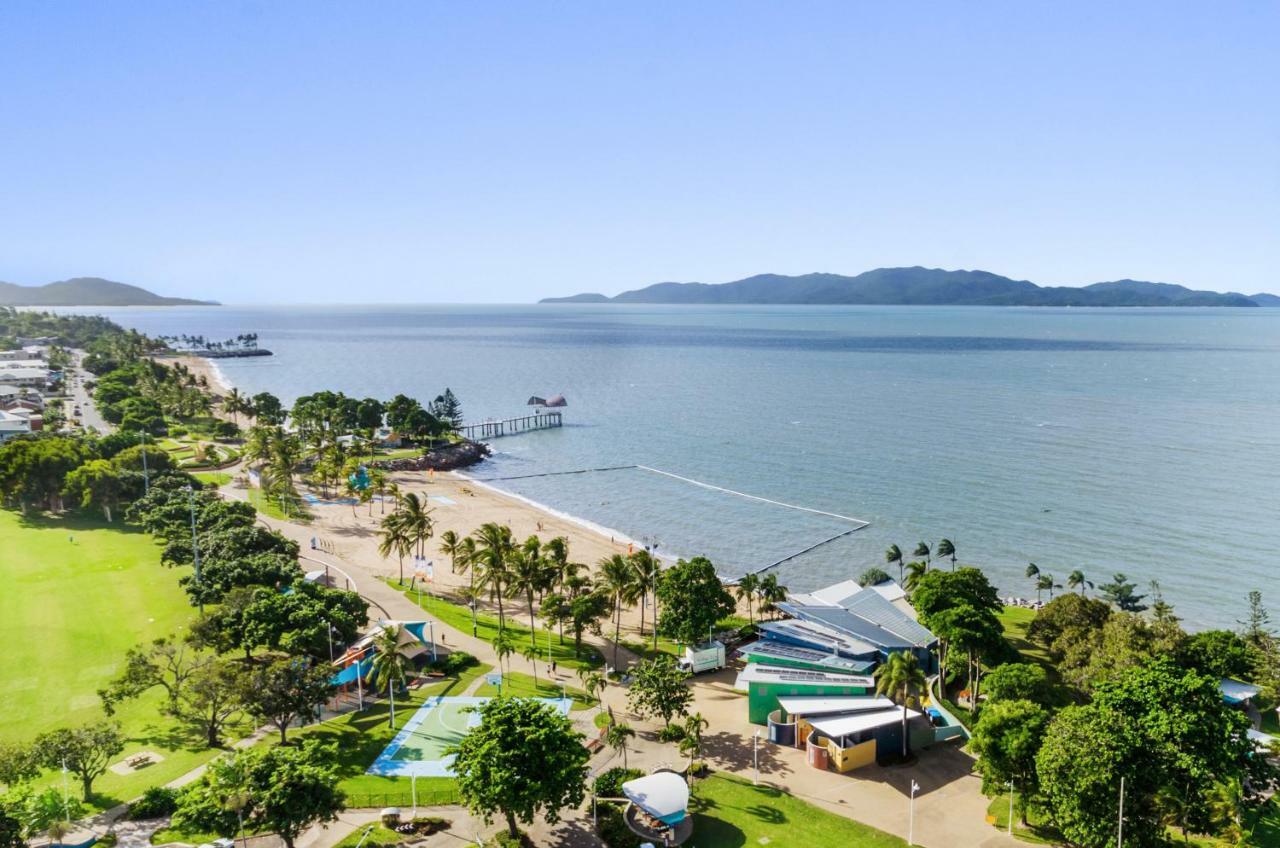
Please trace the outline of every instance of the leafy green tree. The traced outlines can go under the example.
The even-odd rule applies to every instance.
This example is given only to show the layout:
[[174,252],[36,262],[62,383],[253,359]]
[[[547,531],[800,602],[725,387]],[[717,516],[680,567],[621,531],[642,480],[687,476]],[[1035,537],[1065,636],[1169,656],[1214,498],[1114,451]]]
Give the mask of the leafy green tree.
[[196,667],[179,695],[178,715],[203,736],[208,747],[218,747],[221,743],[221,735],[227,724],[243,711],[246,689],[243,668],[238,662],[217,658]]
[[628,703],[633,711],[644,717],[658,716],[664,720],[664,727],[669,727],[674,716],[686,714],[694,695],[686,684],[689,674],[678,667],[674,658],[666,654],[661,654],[653,659],[640,662],[635,666],[628,694]]
[[1142,602],[1146,596],[1135,592],[1136,584],[1129,582],[1123,573],[1116,573],[1111,582],[1098,585],[1097,589],[1102,595],[1104,599],[1113,604],[1120,610],[1128,612],[1141,612],[1148,608]]
[[664,572],[657,593],[662,605],[658,621],[659,631],[667,637],[686,644],[697,644],[704,640],[718,621],[732,613],[735,608],[733,598],[724,587],[710,560],[702,557],[696,557],[690,560],[679,560],[677,564]]
[[[1238,622],[1242,627],[1242,637],[1249,643],[1260,650],[1268,650],[1274,640],[1270,628],[1270,615],[1263,603],[1261,591],[1253,590],[1248,593],[1249,610],[1245,620]],[[4,463],[0,462],[0,468]]]
[[209,661],[209,657],[200,653],[194,645],[185,640],[162,637],[145,646],[137,646],[126,651],[124,668],[109,684],[97,692],[108,716],[112,715],[117,704],[126,699],[135,698],[154,687],[160,686],[166,693],[166,712],[171,715],[178,715],[180,698],[190,677],[199,666]]
[[39,775],[41,766],[39,753],[34,746],[12,741],[0,740],[0,784],[11,788],[35,779]]
[[247,795],[251,803],[248,819],[257,830],[273,832],[279,836],[286,848],[293,848],[297,837],[307,828],[314,824],[334,821],[345,808],[345,795],[339,787],[336,748],[307,739],[301,746],[267,748],[249,762]]
[[211,762],[205,776],[182,791],[173,820],[176,827],[228,836],[236,832],[241,820],[248,829],[276,833],[287,848],[292,848],[298,836],[312,824],[333,821],[344,808],[345,798],[338,786],[337,755],[334,747],[309,738],[300,745],[250,748]]
[[277,397],[267,392],[260,392],[252,397],[251,407],[253,416],[256,422],[270,426],[279,426],[283,424],[286,416],[283,406]]
[[1095,705],[1072,706],[1060,711],[1051,722],[1035,762],[1041,795],[1060,831],[1071,844],[1087,848],[1108,848],[1115,843],[1120,779],[1125,778],[1125,836],[1128,846],[1158,846],[1164,829],[1155,800],[1161,777],[1143,764],[1145,740],[1133,721],[1124,717],[1114,717]]
[[909,755],[909,739],[907,731],[907,707],[912,704],[918,704],[920,694],[924,691],[926,684],[925,675],[919,667],[915,656],[909,652],[899,651],[890,654],[886,662],[882,663],[875,671],[876,693],[890,697],[902,708],[902,755],[904,759]]
[[453,765],[461,798],[469,810],[490,822],[494,815],[503,815],[512,838],[518,837],[517,822],[530,823],[539,815],[550,824],[558,823],[561,809],[579,806],[585,795],[586,765],[589,755],[573,725],[550,706],[537,700],[502,697],[490,700],[479,708],[482,721],[447,753],[457,755]]
[[75,728],[64,728],[42,734],[36,738],[34,745],[41,762],[46,768],[55,769],[64,767],[81,780],[84,800],[92,798],[92,782],[105,772],[112,759],[123,751],[125,742],[118,724],[108,720]]
[[609,614],[610,602],[607,596],[599,592],[586,592],[569,600],[569,623],[573,634],[575,656],[581,656],[582,638],[584,631],[599,632],[602,620]]
[[875,586],[890,581],[891,577],[882,569],[878,567],[872,567],[865,570],[858,579],[859,585],[865,587]]
[[120,470],[108,460],[94,459],[67,474],[64,490],[64,494],[77,500],[82,508],[100,508],[109,524],[112,520],[112,511],[120,502],[125,486]]
[[991,702],[1024,700],[1042,704],[1047,700],[1049,693],[1048,674],[1042,666],[1031,663],[1008,663],[998,666],[987,673],[983,680],[983,688]]
[[1048,711],[1041,706],[1028,700],[1014,699],[995,702],[984,708],[973,732],[970,747],[979,756],[977,767],[982,775],[984,792],[994,794],[1008,782],[1012,782],[1018,794],[1022,825],[1026,825],[1026,799],[1036,791],[1036,760],[1050,717]]
[[286,744],[288,726],[299,718],[313,718],[334,693],[334,687],[330,684],[331,671],[327,666],[314,665],[295,657],[280,657],[254,669],[248,676],[244,700],[249,711],[260,720],[268,721],[276,727],[280,735],[280,744]]
[[1230,630],[1208,630],[1189,635],[1183,644],[1179,659],[1180,664],[1216,678],[1228,678],[1248,680],[1258,665],[1258,650],[1240,636]]
[[252,600],[241,614],[244,637],[249,645],[282,651],[292,655],[307,655],[317,659],[328,659],[331,627],[334,641],[351,642],[368,621],[367,603],[355,592],[327,588],[305,580],[295,580],[288,594],[263,587],[254,591]]
[[11,810],[0,804],[0,848],[27,848],[21,820]]
[[54,787],[49,787],[41,791],[28,791],[20,793],[12,799],[12,814],[21,820],[23,832],[28,837],[43,835],[55,843],[61,844],[61,839],[73,830],[73,822],[85,816],[85,807],[80,800],[73,797],[64,797],[61,791]]
[[12,439],[0,446],[0,496],[6,504],[19,506],[24,513],[32,508],[47,509],[59,509],[67,475],[87,461],[94,458],[92,445],[85,441],[56,435],[41,435]]
[[1027,630],[1027,638],[1032,642],[1044,647],[1055,663],[1060,663],[1072,647],[1086,641],[1091,641],[1093,632],[1100,630],[1113,613],[1107,602],[1071,594],[1067,594],[1054,599],[1039,610]]

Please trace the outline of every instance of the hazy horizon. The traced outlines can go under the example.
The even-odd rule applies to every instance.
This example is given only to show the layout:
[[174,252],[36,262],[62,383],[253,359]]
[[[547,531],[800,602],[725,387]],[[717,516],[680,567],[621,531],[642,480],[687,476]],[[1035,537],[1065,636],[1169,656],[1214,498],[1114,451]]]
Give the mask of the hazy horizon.
[[1280,59],[1273,47],[1280,5],[1084,4],[1061,7],[940,3],[917,9],[816,2],[793,8],[761,3],[479,8],[390,3],[372,7],[237,3],[207,6],[67,3],[0,6],[0,169],[7,201],[0,207],[0,280],[27,285],[95,275],[169,295],[242,303],[522,303],[583,292],[612,294],[665,281],[720,283],[758,274],[857,273],[884,265],[979,269],[1052,287],[1130,278],[1216,291],[1280,293],[1280,112],[1269,107]]

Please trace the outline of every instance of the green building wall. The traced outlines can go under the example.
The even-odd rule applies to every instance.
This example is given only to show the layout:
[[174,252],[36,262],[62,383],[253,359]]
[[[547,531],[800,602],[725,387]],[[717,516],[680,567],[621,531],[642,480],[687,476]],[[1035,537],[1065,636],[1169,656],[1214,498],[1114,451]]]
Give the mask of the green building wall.
[[807,684],[795,682],[779,683],[760,681],[748,683],[748,700],[749,722],[766,725],[768,716],[772,711],[781,708],[777,699],[781,696],[819,697],[832,696],[856,696],[873,694],[871,687],[829,684]]

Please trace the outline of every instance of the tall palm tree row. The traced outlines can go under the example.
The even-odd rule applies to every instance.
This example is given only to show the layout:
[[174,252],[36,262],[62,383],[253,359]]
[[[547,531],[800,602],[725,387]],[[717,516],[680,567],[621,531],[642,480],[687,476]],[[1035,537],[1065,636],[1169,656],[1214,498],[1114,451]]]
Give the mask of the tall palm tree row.
[[596,582],[598,589],[611,599],[615,624],[613,659],[613,667],[617,669],[620,634],[621,611],[623,607],[633,604],[639,596],[640,589],[635,570],[622,554],[615,554],[599,561]]
[[474,571],[473,584],[477,589],[487,592],[491,600],[496,600],[499,618],[499,631],[505,630],[504,596],[511,583],[511,565],[515,549],[510,528],[493,522],[487,522],[474,532],[475,551],[469,564]]

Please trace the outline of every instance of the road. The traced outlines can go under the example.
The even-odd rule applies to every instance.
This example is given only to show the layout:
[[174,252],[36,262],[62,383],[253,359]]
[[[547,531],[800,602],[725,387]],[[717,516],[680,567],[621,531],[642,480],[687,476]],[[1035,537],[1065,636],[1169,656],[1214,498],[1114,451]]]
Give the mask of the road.
[[[67,393],[71,398],[64,412],[68,420],[78,417],[85,429],[93,427],[101,434],[111,433],[115,428],[103,419],[85,387],[85,382],[94,377],[80,367],[86,352],[79,350],[73,350],[74,366],[68,371]],[[81,411],[79,416],[75,416],[74,409],[78,405]]]

